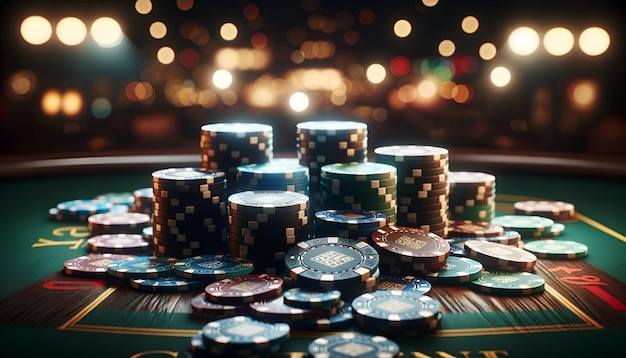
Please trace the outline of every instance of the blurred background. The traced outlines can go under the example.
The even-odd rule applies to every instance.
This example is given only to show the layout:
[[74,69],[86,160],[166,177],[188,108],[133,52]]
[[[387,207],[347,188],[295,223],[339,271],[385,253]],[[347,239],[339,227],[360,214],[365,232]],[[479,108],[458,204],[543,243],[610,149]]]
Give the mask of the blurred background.
[[269,1],[149,0],[99,1],[77,0],[4,0],[0,6],[2,61],[0,104],[0,155],[119,151],[199,151],[200,128],[203,124],[231,121],[267,123],[274,127],[274,152],[295,152],[295,124],[307,120],[346,118],[368,123],[370,148],[393,144],[424,144],[448,147],[581,153],[615,157],[626,156],[625,69],[625,14],[619,1],[546,1],[430,0],[396,1],[276,0]]

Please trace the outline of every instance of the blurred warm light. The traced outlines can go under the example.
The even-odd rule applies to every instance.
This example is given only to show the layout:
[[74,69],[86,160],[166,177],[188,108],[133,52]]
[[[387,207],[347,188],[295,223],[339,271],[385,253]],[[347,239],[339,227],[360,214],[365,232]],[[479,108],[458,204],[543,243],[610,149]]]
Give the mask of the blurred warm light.
[[154,90],[152,85],[146,82],[141,82],[133,81],[128,84],[125,89],[125,94],[128,100],[133,102],[137,102],[146,101],[152,98],[154,93]]
[[150,25],[149,32],[151,36],[155,39],[161,39],[165,37],[167,33],[167,27],[164,22],[156,21]]
[[568,87],[567,92],[568,98],[573,105],[577,108],[581,110],[586,110],[594,106],[599,96],[599,86],[595,81],[591,80],[579,80],[571,83]]
[[197,66],[199,64],[200,60],[200,55],[196,49],[190,48],[186,48],[180,52],[179,56],[178,56],[180,64],[184,67],[189,68],[193,68]]
[[366,72],[366,77],[371,83],[376,84],[383,82],[386,77],[386,70],[381,64],[375,63],[368,66]]
[[149,14],[152,10],[152,1],[150,0],[137,0],[135,3],[135,10],[140,14],[144,15]]
[[399,77],[407,75],[411,70],[411,62],[407,57],[403,56],[396,56],[390,61],[389,68],[391,73]]
[[175,53],[173,49],[170,47],[165,46],[160,48],[157,51],[157,59],[160,63],[165,65],[170,64],[174,61],[175,57]]
[[486,61],[493,59],[496,55],[497,53],[497,49],[496,47],[493,43],[487,42],[481,45],[479,49],[479,54],[480,58]]
[[349,45],[353,45],[357,44],[360,38],[359,32],[355,30],[352,29],[345,32],[344,37],[344,41]]
[[203,107],[207,109],[209,109],[214,108],[217,104],[218,98],[217,94],[213,91],[209,90],[202,90],[197,93],[197,103]]
[[422,0],[422,2],[425,6],[429,7],[433,7],[437,5],[439,1],[440,0]]
[[404,85],[397,90],[396,95],[397,93],[397,97],[403,104],[409,103],[413,101],[417,98],[418,94],[418,92],[416,86],[407,84],[408,85]]
[[435,82],[429,79],[427,79],[420,81],[420,82],[417,86],[417,91],[419,95],[423,98],[427,98],[426,99],[434,97],[437,93],[437,86]]
[[83,99],[81,94],[76,90],[68,90],[63,94],[61,104],[61,111],[68,117],[72,116],[76,116],[81,110],[83,105]]
[[235,91],[231,90],[226,90],[222,95],[221,99],[224,104],[228,106],[232,106],[236,104],[238,100],[238,97]]
[[330,99],[331,103],[336,106],[342,106],[347,103],[348,96],[347,98],[347,94],[345,91],[337,90],[336,90],[331,92]]
[[453,97],[453,91],[456,87],[457,85],[455,82],[451,81],[444,81],[439,87],[439,93],[442,98],[447,99],[452,99]]
[[291,94],[288,102],[291,109],[296,112],[302,112],[306,110],[309,106],[310,103],[309,98],[305,93],[301,92],[296,92],[292,94]]
[[262,33],[254,33],[250,41],[252,46],[256,49],[261,49],[266,47],[268,42],[268,40],[266,35]]
[[35,88],[36,84],[37,77],[33,72],[29,71],[19,71],[11,76],[8,82],[11,94],[18,96],[23,96],[32,93]]
[[333,42],[327,41],[304,41],[300,47],[300,49],[306,59],[323,59],[328,58],[333,56],[335,52],[335,46]]
[[493,69],[490,74],[490,79],[493,84],[498,87],[503,87],[509,84],[511,79],[511,73],[506,67],[500,66]]
[[572,33],[567,29],[563,27],[556,27],[551,29],[546,32],[543,39],[543,43],[544,47],[548,53],[554,56],[561,56],[565,55],[571,51],[574,45],[574,37]]
[[28,43],[32,45],[41,45],[49,41],[52,35],[52,26],[48,20],[42,16],[29,16],[23,20],[20,26],[20,33],[23,39]]
[[87,29],[85,24],[79,19],[75,17],[65,17],[58,22],[56,26],[56,35],[60,42],[67,46],[75,46],[81,44],[85,40],[87,33]]
[[225,47],[218,50],[215,55],[215,65],[220,68],[230,70],[260,70],[265,68],[269,65],[271,58],[271,53],[268,49],[240,48],[237,49]]
[[579,37],[578,42],[582,52],[590,56],[597,56],[601,55],[607,51],[609,47],[611,42],[609,33],[604,29],[600,27],[589,27],[582,32]]
[[232,41],[236,39],[238,35],[238,29],[236,25],[232,23],[224,23],[220,28],[219,32],[223,40],[228,41]]
[[123,33],[121,28],[119,24],[115,19],[108,17],[102,17],[95,20],[92,25],[90,29],[90,33],[95,42],[101,47],[106,48],[112,47],[116,46],[120,44],[123,38]]
[[55,89],[51,89],[45,91],[42,97],[41,102],[41,106],[43,113],[49,116],[53,116],[57,114],[61,111],[62,101],[62,97],[61,92]]
[[405,38],[409,36],[412,31],[412,26],[410,22],[408,20],[404,19],[400,19],[395,22],[393,28],[394,35],[400,38]]
[[194,0],[176,0],[176,4],[179,9],[183,11],[187,11],[191,9],[192,8],[194,4]]
[[512,31],[508,39],[508,44],[511,50],[516,54],[522,56],[527,56],[535,52],[539,45],[539,36],[535,30],[529,27],[519,27]]
[[105,98],[97,98],[92,102],[91,109],[93,116],[99,119],[104,119],[110,116],[112,111],[112,106],[109,100]]
[[464,32],[469,34],[473,34],[474,33],[478,30],[479,26],[479,22],[477,18],[473,16],[467,16],[462,20],[461,25],[461,27]]
[[438,48],[438,51],[440,55],[444,57],[448,57],[452,56],[455,52],[456,51],[456,47],[455,43],[451,40],[447,39],[440,41]]
[[232,74],[227,70],[223,69],[218,69],[220,70],[215,71],[212,77],[212,81],[213,85],[219,89],[227,89],[232,84],[233,80]]
[[459,84],[454,87],[451,94],[452,94],[452,99],[456,102],[462,104],[464,104],[470,102],[473,96],[473,92],[472,88],[468,85],[464,84]]
[[373,23],[375,19],[375,14],[373,10],[369,9],[365,9],[361,10],[358,15],[359,22],[360,22],[365,25],[369,25]]
[[244,17],[248,20],[252,20],[256,19],[259,15],[259,9],[257,5],[253,4],[249,4],[244,7],[243,12]]
[[252,83],[244,87],[244,99],[251,107],[264,108],[269,108],[277,105],[278,103],[277,98],[272,87],[272,78],[269,76],[262,76]]

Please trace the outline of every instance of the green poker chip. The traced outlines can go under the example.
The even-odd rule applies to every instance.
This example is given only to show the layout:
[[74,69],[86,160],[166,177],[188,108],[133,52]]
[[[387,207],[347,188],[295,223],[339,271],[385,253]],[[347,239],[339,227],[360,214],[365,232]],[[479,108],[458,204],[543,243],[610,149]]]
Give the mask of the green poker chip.
[[369,181],[379,179],[391,179],[397,177],[397,169],[393,166],[388,164],[368,162],[354,162],[352,163],[337,163],[324,165],[321,169],[321,173],[322,177],[354,181]]
[[561,240],[540,240],[528,242],[524,244],[524,249],[534,254],[539,258],[554,259],[575,259],[585,257],[588,253],[588,247],[581,243],[573,241]]
[[254,267],[253,262],[244,258],[226,255],[210,254],[206,254],[187,258],[175,261],[172,265],[174,269],[175,274],[181,277],[192,279],[201,279],[211,281],[215,281],[227,278],[242,276],[251,273]]
[[528,272],[506,271],[494,271],[483,273],[478,279],[470,281],[470,287],[475,290],[486,293],[499,295],[518,296],[528,295],[542,292],[545,288],[545,281],[541,276]]
[[446,263],[442,268],[436,271],[426,273],[424,278],[430,282],[441,284],[456,284],[463,283],[475,280],[481,276],[483,268],[483,265],[479,262],[470,258],[457,256],[451,256],[447,258]]

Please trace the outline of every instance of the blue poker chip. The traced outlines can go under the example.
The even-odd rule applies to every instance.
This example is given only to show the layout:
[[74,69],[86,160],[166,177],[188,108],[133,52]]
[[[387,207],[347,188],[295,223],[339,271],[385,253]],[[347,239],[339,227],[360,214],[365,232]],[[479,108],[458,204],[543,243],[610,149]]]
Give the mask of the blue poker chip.
[[200,279],[214,281],[241,276],[251,273],[254,268],[253,261],[243,258],[226,255],[212,254],[207,254],[187,258],[175,261],[172,265],[177,276],[193,279]]
[[190,350],[193,354],[196,357],[200,357],[209,356],[210,352],[208,348],[204,343],[202,332],[201,331],[192,336],[190,343]]
[[132,207],[134,201],[134,197],[133,193],[129,192],[110,192],[108,193],[101,194],[93,198],[96,200],[110,203],[114,205],[123,205],[127,207]]
[[235,316],[210,322],[202,328],[202,333],[205,344],[210,347],[213,351],[235,353],[242,353],[248,351],[248,355],[268,353],[287,340],[290,334],[290,326],[285,323],[273,323],[260,321],[248,316]]
[[[352,358],[356,356],[363,357],[395,357],[399,354],[400,348],[397,343],[385,337],[377,335],[371,335],[353,332],[350,332],[317,338],[310,343],[308,347],[308,352],[311,358],[331,357],[336,358]],[[363,352],[356,354],[353,352]]]
[[439,284],[460,284],[478,279],[482,275],[483,265],[479,262],[467,257],[451,256],[447,258],[446,263],[443,267],[436,271],[424,273],[426,280]]
[[79,199],[57,203],[55,210],[49,210],[49,217],[53,218],[59,221],[75,221],[86,222],[90,215],[105,213],[109,212],[113,206],[113,203],[92,199]]
[[111,275],[120,278],[130,278],[134,279],[145,278],[153,278],[171,276],[175,274],[170,259],[166,257],[146,256],[138,256],[132,258],[120,260],[109,263],[107,271]]
[[422,294],[428,293],[432,288],[431,284],[427,281],[414,276],[390,275],[381,275],[378,281],[377,290],[394,290],[414,292]]
[[385,226],[388,222],[388,218],[385,214],[375,211],[351,210],[334,210],[323,210],[315,212],[315,221],[325,224],[330,223],[351,230],[358,230],[377,229]]
[[164,277],[150,278],[130,279],[131,286],[139,290],[151,292],[163,293],[178,292],[202,289],[207,283],[202,280],[187,279],[174,275]]
[[[374,328],[377,325],[387,330],[394,330],[409,329],[426,326],[428,322],[435,321],[440,310],[440,304],[432,298],[417,292],[407,291],[389,291],[380,290],[369,293],[365,293],[358,296],[352,301],[353,314],[356,322],[368,329]],[[368,322],[372,325],[367,327]]]
[[284,303],[290,306],[308,309],[329,309],[338,307],[341,302],[341,291],[337,290],[320,290],[301,288],[296,287],[288,290],[283,293],[283,297]]

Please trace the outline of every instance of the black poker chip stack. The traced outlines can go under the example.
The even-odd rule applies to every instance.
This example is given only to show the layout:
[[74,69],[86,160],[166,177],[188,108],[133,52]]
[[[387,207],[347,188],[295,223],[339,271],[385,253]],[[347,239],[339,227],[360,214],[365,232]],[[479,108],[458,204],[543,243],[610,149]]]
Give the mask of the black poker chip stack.
[[224,123],[206,124],[201,127],[200,145],[201,151],[201,169],[221,170],[225,172],[228,185],[228,192],[233,193],[238,191],[236,187],[237,179],[237,167],[241,165],[267,163],[273,159],[273,129],[270,125],[255,123],[236,123]]
[[368,154],[368,128],[366,123],[339,118],[335,120],[314,120],[298,123],[296,127],[296,146],[298,159],[300,164],[309,167],[310,175],[309,195],[311,199],[311,207],[314,211],[321,210],[320,171],[322,166],[335,163],[366,162]]
[[153,226],[153,248],[155,256],[164,256],[181,258],[207,254],[224,253],[226,245],[226,202],[227,198],[226,175],[221,171],[196,168],[170,168],[156,171],[152,173],[152,185],[154,197]]

